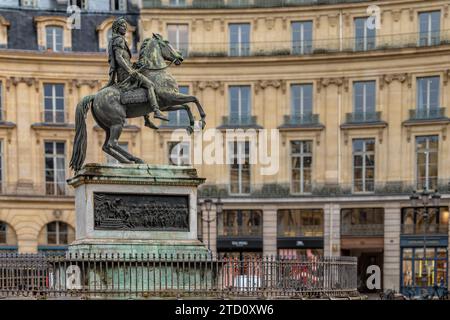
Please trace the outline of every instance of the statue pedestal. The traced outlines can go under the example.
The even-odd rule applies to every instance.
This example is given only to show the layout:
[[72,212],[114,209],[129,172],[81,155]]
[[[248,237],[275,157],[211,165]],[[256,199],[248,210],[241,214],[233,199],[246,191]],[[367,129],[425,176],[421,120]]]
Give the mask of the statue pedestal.
[[75,188],[76,230],[76,239],[69,247],[69,254],[91,254],[148,255],[152,256],[185,254],[205,255],[209,253],[206,248],[197,238],[197,186],[204,182],[204,178],[199,178],[195,169],[191,167],[176,166],[128,165],[112,165],[86,164],[74,177],[68,180],[68,184]]

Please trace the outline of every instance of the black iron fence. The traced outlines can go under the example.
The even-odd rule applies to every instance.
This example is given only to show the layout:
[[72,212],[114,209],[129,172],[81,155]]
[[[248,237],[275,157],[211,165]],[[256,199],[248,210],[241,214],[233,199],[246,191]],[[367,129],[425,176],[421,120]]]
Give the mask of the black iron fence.
[[233,298],[333,297],[357,295],[357,260],[352,257],[304,257],[298,258],[266,257],[250,257],[239,259],[224,256],[176,255],[155,256],[151,255],[100,255],[70,254],[58,256],[19,254],[0,254],[0,297],[16,297],[21,296],[51,298],[61,297],[66,298],[73,297],[82,299],[127,298],[140,299],[162,297],[200,297],[216,299]]

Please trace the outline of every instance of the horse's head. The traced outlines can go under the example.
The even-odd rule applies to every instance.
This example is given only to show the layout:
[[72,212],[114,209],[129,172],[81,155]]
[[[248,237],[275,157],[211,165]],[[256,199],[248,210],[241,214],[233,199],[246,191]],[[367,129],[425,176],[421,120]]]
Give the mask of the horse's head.
[[153,35],[151,39],[145,39],[147,40],[156,42],[160,49],[161,54],[164,60],[168,61],[173,62],[177,65],[179,65],[182,63],[184,59],[182,53],[178,51],[174,48],[173,47],[168,40],[163,39],[163,37],[159,34],[153,33]]

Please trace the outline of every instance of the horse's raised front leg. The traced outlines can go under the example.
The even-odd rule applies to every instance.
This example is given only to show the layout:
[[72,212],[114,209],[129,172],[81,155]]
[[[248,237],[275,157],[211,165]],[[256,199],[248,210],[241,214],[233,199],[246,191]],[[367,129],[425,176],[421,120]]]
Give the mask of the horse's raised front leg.
[[112,156],[123,163],[133,163],[131,162],[143,164],[144,162],[143,160],[132,155],[125,150],[121,148],[119,144],[118,145],[118,140],[122,131],[123,127],[122,123],[117,125],[114,125],[110,127],[110,137],[107,144],[109,148],[110,149],[118,153],[125,158],[128,162],[122,162],[118,157]]
[[[171,95],[170,102],[174,105],[183,105],[189,103],[195,103],[201,118],[200,122],[202,129],[204,129],[206,125],[205,119],[206,115],[203,109],[203,108],[198,100],[195,96],[183,94],[178,92],[176,93],[171,93],[172,97]],[[168,110],[165,107],[163,111]]]
[[189,120],[189,126],[185,128],[189,134],[192,134],[194,130],[195,120],[191,111],[188,105],[186,104],[182,104],[184,105],[179,105],[167,107],[164,111],[172,111],[185,110],[188,116]]

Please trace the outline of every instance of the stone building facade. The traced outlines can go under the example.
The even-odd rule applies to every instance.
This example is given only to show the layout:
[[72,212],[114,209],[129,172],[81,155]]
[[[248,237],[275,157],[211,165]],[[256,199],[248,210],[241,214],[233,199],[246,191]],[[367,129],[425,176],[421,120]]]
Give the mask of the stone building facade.
[[[249,156],[255,146],[242,140],[235,143],[234,159],[244,157],[243,163],[194,165],[207,181],[200,193],[201,238],[213,251],[234,256],[284,255],[354,255],[359,257],[359,275],[364,289],[366,267],[375,264],[381,267],[383,288],[422,287],[448,280],[448,219],[450,167],[447,163],[450,145],[447,139],[450,65],[450,31],[449,2],[444,0],[344,1],[232,1],[161,0],[144,2],[139,14],[122,12],[135,28],[129,35],[136,49],[143,39],[159,32],[187,57],[181,66],[170,68],[182,90],[198,97],[207,114],[207,128],[225,133],[229,130],[273,129],[279,132],[279,171],[270,175],[261,174],[264,165],[250,163]],[[0,135],[2,193],[0,197],[0,219],[6,226],[5,248],[28,252],[57,248],[44,240],[46,235],[73,228],[73,196],[63,182],[70,174],[68,163],[74,132],[74,112],[77,101],[101,88],[107,81],[107,60],[104,52],[111,16],[87,9],[82,17],[82,35],[65,30],[60,21],[45,11],[4,8],[0,14],[0,76],[2,95]],[[142,119],[129,119],[120,142],[127,149],[152,164],[173,163],[169,156],[174,147],[173,133],[175,129],[185,126],[185,115],[178,113],[156,131],[144,127]],[[104,135],[88,115],[88,162],[111,161],[101,151]],[[441,198],[438,206],[412,207],[410,197],[412,190],[439,190]],[[49,50],[42,34],[47,26],[63,27],[62,51]],[[27,43],[34,47],[23,47],[23,42],[14,40],[18,14],[31,16]],[[196,149],[192,143],[182,149],[194,159]],[[185,154],[176,159],[177,164],[190,163]],[[214,202],[209,212],[204,204],[208,198]],[[424,241],[427,259],[422,261]],[[423,212],[428,212],[430,217],[426,224]],[[58,31],[52,31],[55,46]],[[48,222],[62,222],[46,227]],[[84,33],[89,40],[83,45]],[[214,206],[220,200],[223,206]]]

